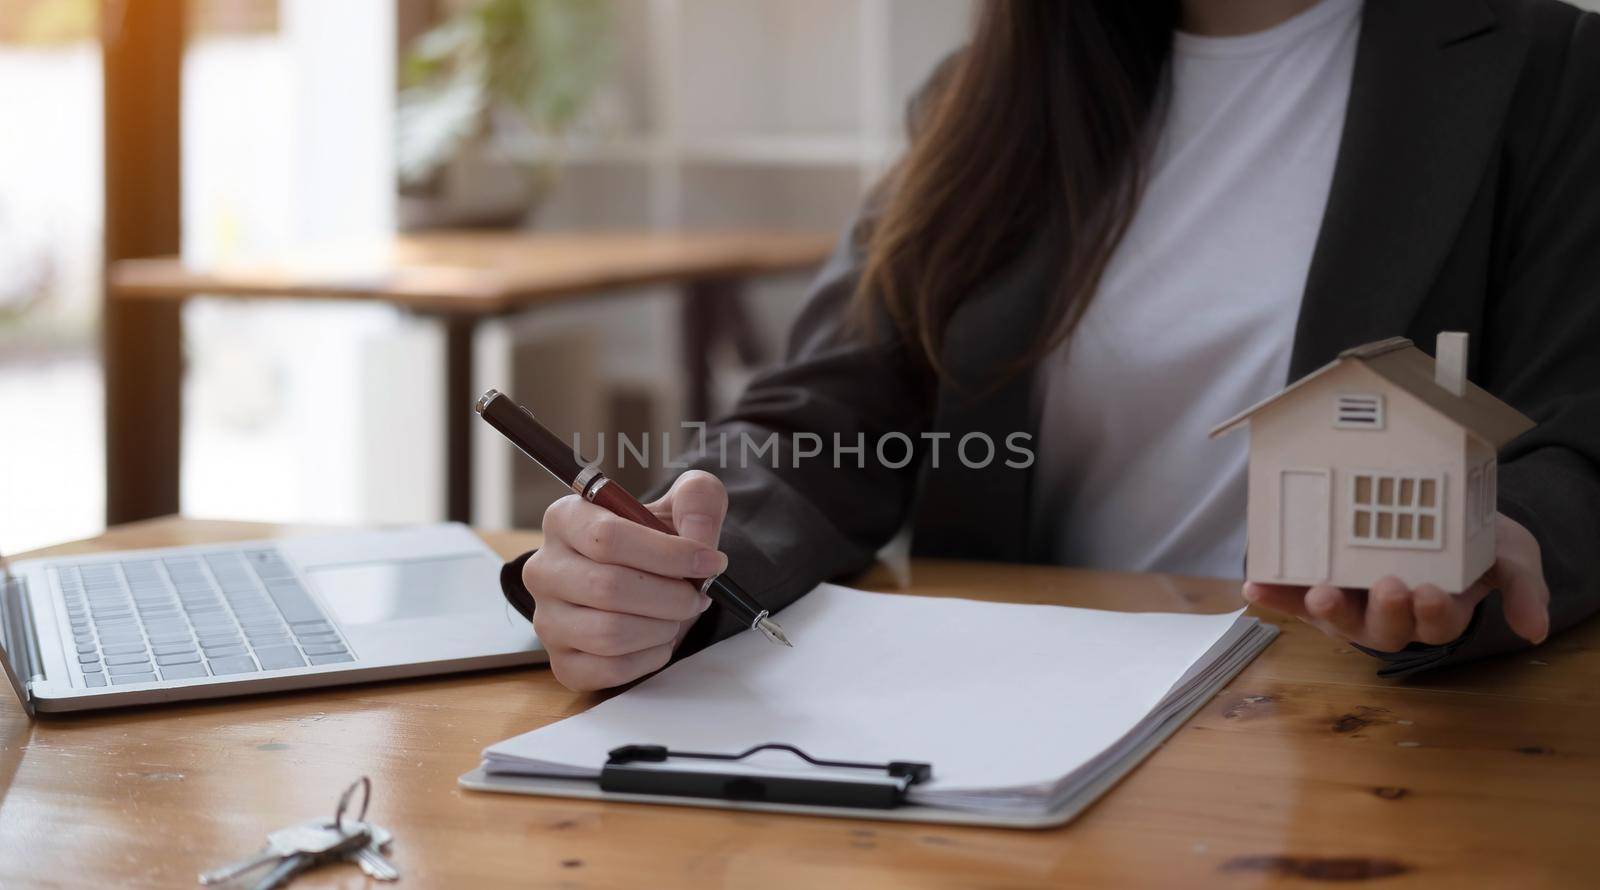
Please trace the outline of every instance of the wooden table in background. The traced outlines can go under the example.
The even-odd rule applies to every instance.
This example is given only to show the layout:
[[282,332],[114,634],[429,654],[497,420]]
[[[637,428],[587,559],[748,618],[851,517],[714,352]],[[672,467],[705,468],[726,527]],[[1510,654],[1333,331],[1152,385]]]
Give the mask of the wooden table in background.
[[[743,356],[752,350],[738,297],[751,278],[805,272],[818,266],[829,253],[835,236],[823,233],[549,233],[484,231],[432,233],[399,237],[369,269],[351,270],[360,259],[331,246],[322,252],[204,269],[190,268],[178,257],[120,260],[110,265],[108,287],[115,300],[179,301],[193,297],[365,300],[391,304],[440,321],[446,334],[444,403],[447,467],[447,515],[454,520],[471,521],[470,410],[474,398],[472,336],[479,322],[574,298],[632,288],[669,285],[683,289],[683,348],[689,420],[704,420],[709,410],[709,367],[704,359],[711,338],[731,336]],[[181,382],[176,362],[151,361],[152,342],[137,351],[112,351],[106,360],[127,365],[107,368],[108,379],[133,383],[142,375],[159,377],[137,386],[138,398],[108,406],[152,421],[107,419],[107,505],[113,521],[177,510],[179,414],[147,411],[148,403],[179,405]],[[152,505],[130,502],[124,491],[131,488]]]
[[[392,856],[405,873],[402,888],[515,886],[695,888],[1248,886],[1360,881],[1383,887],[1595,887],[1600,816],[1600,624],[1591,622],[1537,650],[1407,684],[1376,680],[1370,659],[1291,621],[1277,642],[1151,758],[1073,824],[1044,832],[965,828],[534,798],[463,791],[455,784],[487,744],[584,710],[598,699],[562,689],[545,669],[523,669],[27,721],[12,700],[0,701],[0,886],[187,886],[197,872],[254,848],[270,828],[325,811],[338,790],[361,773],[374,778],[373,818],[397,832]],[[1173,577],[922,561],[913,563],[910,593],[1141,610],[1219,611],[1236,603],[1234,584]],[[166,519],[120,527],[97,539],[52,549],[64,553],[258,537],[290,531],[272,526]],[[309,874],[296,887],[369,887],[351,865]],[[505,555],[538,544],[536,533],[483,533]],[[888,575],[875,572],[863,585],[888,590]]]

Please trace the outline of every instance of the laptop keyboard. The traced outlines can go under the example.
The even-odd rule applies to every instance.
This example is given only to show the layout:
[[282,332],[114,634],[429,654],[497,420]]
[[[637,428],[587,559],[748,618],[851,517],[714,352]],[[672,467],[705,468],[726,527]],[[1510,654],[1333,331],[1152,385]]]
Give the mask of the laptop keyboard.
[[59,566],[58,571],[79,663],[88,687],[250,673],[354,661],[344,640],[275,549],[249,549],[182,556]]

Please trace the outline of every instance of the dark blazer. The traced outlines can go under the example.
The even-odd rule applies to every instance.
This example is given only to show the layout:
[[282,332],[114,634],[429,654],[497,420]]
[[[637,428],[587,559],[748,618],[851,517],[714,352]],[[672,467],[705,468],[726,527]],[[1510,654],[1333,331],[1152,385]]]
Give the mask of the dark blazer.
[[[1600,608],[1600,17],[1550,0],[1371,0],[1366,4],[1348,109],[1328,206],[1312,262],[1293,344],[1290,381],[1329,361],[1343,348],[1399,334],[1429,346],[1440,329],[1467,331],[1472,345],[1470,378],[1539,422],[1501,453],[1499,509],[1531,530],[1542,546],[1554,631],[1571,625]],[[786,364],[756,380],[711,434],[781,435],[779,469],[767,458],[723,466],[714,447],[691,462],[721,477],[730,495],[730,512],[723,543],[737,579],[770,608],[780,609],[822,580],[856,574],[909,521],[916,554],[1011,562],[1036,561],[1027,549],[1031,474],[994,461],[984,469],[965,469],[949,447],[965,433],[981,430],[1000,442],[1011,431],[1034,432],[1031,374],[1016,375],[993,388],[993,371],[1022,352],[1035,334],[1052,291],[1045,258],[1063,239],[1046,232],[1035,249],[961,306],[951,321],[943,356],[957,383],[941,383],[900,341],[847,335],[841,325],[860,268],[859,227],[870,223],[870,209],[847,234],[820,275],[793,331]],[[1403,673],[1518,647],[1492,595],[1460,641],[1386,657],[1385,673]],[[896,471],[871,459],[871,443],[887,433],[949,432],[937,471],[924,458]],[[796,430],[870,444],[866,468],[814,458],[794,465],[785,435]],[[712,608],[686,644],[697,647],[739,628]]]

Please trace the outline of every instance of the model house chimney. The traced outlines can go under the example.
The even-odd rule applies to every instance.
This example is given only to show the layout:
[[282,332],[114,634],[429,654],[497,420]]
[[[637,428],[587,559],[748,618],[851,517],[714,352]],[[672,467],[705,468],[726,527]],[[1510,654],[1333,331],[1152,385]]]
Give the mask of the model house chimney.
[[1439,332],[1436,343],[1435,370],[1435,380],[1438,385],[1457,396],[1465,395],[1468,348],[1468,335],[1463,332]]

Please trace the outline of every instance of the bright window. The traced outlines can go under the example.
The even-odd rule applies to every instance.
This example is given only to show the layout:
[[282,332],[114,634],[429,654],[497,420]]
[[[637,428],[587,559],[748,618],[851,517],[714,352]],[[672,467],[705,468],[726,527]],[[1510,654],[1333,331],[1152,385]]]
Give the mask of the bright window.
[[1357,545],[1404,548],[1439,548],[1442,542],[1443,476],[1435,475],[1358,471],[1350,475],[1351,539]]

